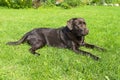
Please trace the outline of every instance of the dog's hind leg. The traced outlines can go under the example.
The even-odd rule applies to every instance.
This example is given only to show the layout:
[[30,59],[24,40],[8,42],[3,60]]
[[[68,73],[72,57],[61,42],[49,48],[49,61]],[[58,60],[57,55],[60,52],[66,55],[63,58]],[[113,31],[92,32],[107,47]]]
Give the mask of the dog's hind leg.
[[30,49],[28,50],[33,54],[39,56],[40,54],[35,51],[43,47],[44,45],[45,47],[45,43],[41,42],[43,41],[37,41],[39,42],[34,42],[36,43],[32,44]]

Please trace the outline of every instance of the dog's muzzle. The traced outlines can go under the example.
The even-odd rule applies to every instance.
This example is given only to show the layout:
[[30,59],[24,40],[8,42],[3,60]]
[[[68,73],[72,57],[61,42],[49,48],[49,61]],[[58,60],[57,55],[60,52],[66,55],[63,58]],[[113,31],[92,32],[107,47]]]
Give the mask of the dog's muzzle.
[[85,28],[82,32],[82,35],[85,36],[89,33],[89,30]]

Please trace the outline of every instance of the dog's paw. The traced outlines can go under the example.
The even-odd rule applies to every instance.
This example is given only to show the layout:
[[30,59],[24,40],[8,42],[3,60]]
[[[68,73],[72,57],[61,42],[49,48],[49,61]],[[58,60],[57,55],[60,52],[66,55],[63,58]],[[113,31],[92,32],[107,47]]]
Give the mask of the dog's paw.
[[33,55],[37,56],[41,56],[40,55],[39,53],[37,53]]
[[95,56],[93,59],[97,61],[101,60],[100,59],[99,57]]
[[106,50],[107,52],[107,49],[101,48],[100,49],[100,50],[105,52]]

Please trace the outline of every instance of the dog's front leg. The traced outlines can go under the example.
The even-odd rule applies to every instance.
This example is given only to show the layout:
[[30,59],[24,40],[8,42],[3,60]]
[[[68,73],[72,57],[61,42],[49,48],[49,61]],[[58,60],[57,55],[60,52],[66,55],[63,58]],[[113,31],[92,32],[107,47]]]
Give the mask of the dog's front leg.
[[75,53],[80,54],[87,56],[89,56],[95,60],[99,60],[99,57],[98,57],[94,55],[89,52],[84,51],[79,49],[78,48],[76,45],[73,45],[72,49]]
[[81,54],[87,56],[89,56],[95,60],[99,60],[100,58],[94,55],[89,52],[84,51],[82,50],[76,49],[72,51],[76,52],[74,53]]
[[102,51],[105,51],[105,49],[92,44],[86,43],[84,43],[84,46],[88,48],[94,49],[94,48],[98,49]]

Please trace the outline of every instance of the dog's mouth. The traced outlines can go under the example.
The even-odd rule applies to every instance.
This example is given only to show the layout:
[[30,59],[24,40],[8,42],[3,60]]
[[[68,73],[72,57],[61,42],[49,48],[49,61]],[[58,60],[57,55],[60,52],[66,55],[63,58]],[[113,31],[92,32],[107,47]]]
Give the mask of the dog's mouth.
[[88,35],[89,31],[90,30],[86,29],[82,32],[83,37],[84,36]]
[[83,30],[85,31],[79,31],[78,37],[79,36],[84,36],[88,35],[89,31],[87,30]]
[[78,36],[80,37],[81,36],[86,36],[88,34],[79,34]]
[[88,35],[88,32],[83,33],[85,34],[81,34],[84,36]]

